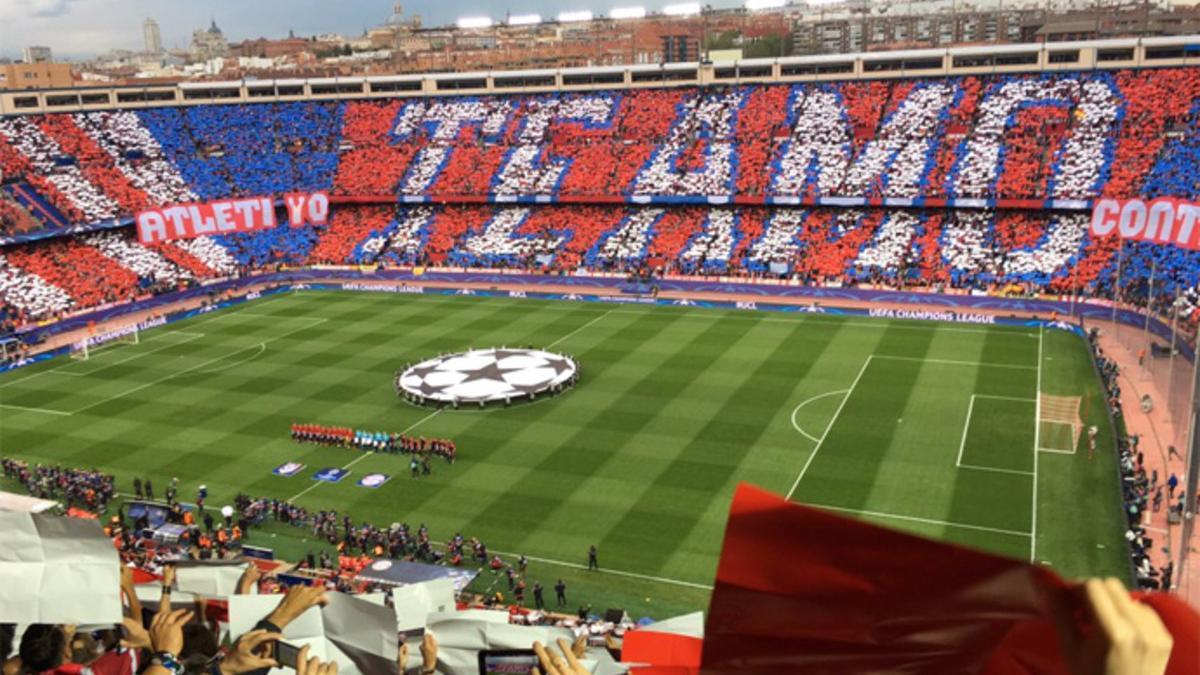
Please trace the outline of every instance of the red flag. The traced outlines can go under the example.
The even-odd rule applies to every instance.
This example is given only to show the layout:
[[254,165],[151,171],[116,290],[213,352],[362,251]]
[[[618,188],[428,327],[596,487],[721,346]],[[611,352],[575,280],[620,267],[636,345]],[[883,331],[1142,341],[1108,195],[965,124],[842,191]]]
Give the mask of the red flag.
[[[1047,568],[889,530],[793,503],[746,484],[739,485],[732,505],[706,627],[702,660],[704,673],[754,674],[805,673],[1066,673],[1052,619],[1056,615],[1079,621],[1077,593]],[[1177,642],[1194,642],[1200,616],[1171,597],[1155,596],[1181,612],[1173,618],[1158,611]],[[1195,644],[1173,652],[1168,673],[1196,673]]]

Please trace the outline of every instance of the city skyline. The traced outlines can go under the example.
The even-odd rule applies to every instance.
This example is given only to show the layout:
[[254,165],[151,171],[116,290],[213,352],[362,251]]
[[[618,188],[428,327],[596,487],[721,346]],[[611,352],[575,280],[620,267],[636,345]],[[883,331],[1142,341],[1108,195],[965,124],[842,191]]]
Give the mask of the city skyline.
[[[24,45],[50,45],[58,58],[75,59],[89,58],[114,49],[143,50],[143,21],[150,17],[160,25],[162,45],[165,49],[187,48],[192,31],[215,20],[231,42],[257,37],[280,38],[292,30],[299,36],[331,32],[354,38],[365,29],[383,23],[392,13],[393,0],[354,0],[336,4],[323,0],[210,0],[203,2],[182,3],[177,0],[0,0],[0,57],[19,59]],[[569,9],[587,9],[602,15],[614,7],[633,5],[637,2],[584,0],[569,4],[556,0],[468,0],[450,5],[429,0],[413,0],[404,3],[406,16],[420,15],[426,25],[451,24],[461,16],[488,16],[501,21],[507,12],[514,14],[540,13],[549,18]],[[740,6],[740,0],[718,0],[706,3],[716,7]],[[665,2],[644,4],[650,10],[660,9]]]

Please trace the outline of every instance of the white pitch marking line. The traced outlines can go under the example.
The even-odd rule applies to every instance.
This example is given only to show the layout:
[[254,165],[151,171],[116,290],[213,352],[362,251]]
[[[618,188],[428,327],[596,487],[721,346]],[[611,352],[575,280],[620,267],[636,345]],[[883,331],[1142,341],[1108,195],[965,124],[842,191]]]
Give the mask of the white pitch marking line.
[[918,357],[910,357],[897,355],[874,354],[876,358],[895,360],[911,361],[949,365],[953,365],[977,367],[987,367],[1034,370],[1033,366],[987,362],[977,362],[957,360],[942,359]]
[[291,502],[305,495],[312,490],[321,485],[325,481],[314,481],[314,483],[307,488],[298,493],[286,501]]
[[74,413],[71,412],[32,407],[29,407],[11,404],[6,404],[0,403],[0,408],[17,410],[62,416],[68,416]]
[[[180,344],[184,344],[200,337],[204,337],[203,333],[193,333],[182,331],[171,331],[162,335],[175,334],[193,336],[186,340],[170,344],[150,352],[142,352],[123,360],[86,373],[74,373],[64,370],[77,363],[75,361],[64,363],[49,369],[37,372],[22,378],[0,384],[0,389],[44,375],[53,374],[65,375],[75,377],[83,377],[135,358]],[[46,409],[15,406],[5,406],[20,409],[41,412],[45,412],[49,414],[64,414],[63,412]],[[147,342],[152,338],[147,338]]]
[[973,409],[976,398],[974,394],[970,396],[969,405],[960,442],[956,463],[956,467],[962,467],[962,459],[972,417]]
[[831,430],[845,405],[851,396],[875,355],[871,354],[866,358],[855,379],[827,425],[822,435],[800,471],[791,488],[786,495],[786,499],[790,500]]
[[985,394],[974,394],[973,397],[997,400],[1002,400],[1019,402],[1036,403],[1037,400],[1033,398],[1008,396]]
[[1036,542],[1038,503],[1037,499],[1038,489],[1038,472],[1039,464],[1041,409],[1042,405],[1041,395],[1044,330],[1040,325],[1038,331],[1037,376],[1036,389],[1034,454],[1031,506],[1030,560],[1032,563],[1036,558]]
[[549,349],[573,336],[596,323],[610,314],[613,310],[609,310],[595,317],[583,325],[567,334],[548,344],[544,349]]
[[821,509],[857,514],[868,516],[916,522],[942,526],[982,531],[1024,537],[1032,537],[1032,533],[991,527],[966,524],[912,516],[841,507],[819,504],[806,503],[800,502],[806,505]]
[[260,356],[265,352],[266,348],[265,342],[260,342],[257,346],[259,350],[249,357],[244,359],[227,363],[211,369],[198,371],[198,374],[206,375],[221,372],[246,363]]
[[26,381],[54,372],[58,368],[64,366],[58,366],[58,367],[36,372],[17,379],[5,382],[0,384],[0,389]]
[[205,337],[204,334],[189,333],[187,338],[178,342],[174,342],[148,351],[138,351],[129,357],[110,363],[106,363],[95,369],[77,373],[64,369],[68,366],[57,368],[53,371],[59,374],[74,377],[86,377],[103,371],[107,369],[136,359],[154,353],[176,346],[181,345]]
[[815,443],[819,443],[819,439],[809,434],[799,426],[796,420],[796,415],[800,409],[812,402],[834,395],[847,393],[850,390],[839,390],[828,392],[811,397],[800,403],[793,409],[790,417],[791,423],[795,430],[808,439]]
[[87,405],[73,411],[69,414],[77,414],[112,400],[115,400],[144,389],[161,383],[174,378],[227,358],[223,355],[208,360],[189,368],[172,373],[165,376],[137,386],[130,389]]
[[1067,451],[1059,449],[1053,448],[1041,448],[1037,448],[1038,452],[1045,453],[1057,454],[1066,455],[1072,455],[1076,453],[1073,451]]
[[[263,315],[238,312],[236,308],[227,308],[226,312],[221,310],[216,316],[208,317],[192,323],[189,327],[193,327],[233,316],[248,316],[252,318],[282,318],[269,315]],[[67,363],[14,380],[0,383],[0,389],[45,375],[53,373],[74,375],[70,373],[60,373],[60,369],[68,367],[72,363]],[[180,330],[171,330],[162,334],[194,335],[204,337],[206,334]],[[298,317],[298,319],[315,321],[314,326],[329,320],[310,317]],[[283,294],[261,301],[259,305],[281,298]],[[158,338],[147,337],[147,341]],[[175,344],[184,344],[180,342]]]
[[[130,389],[87,405],[71,412],[72,416],[110,401],[115,400],[144,389],[161,383],[170,379],[178,377],[225,359],[231,355],[227,354],[206,361],[196,365],[167,375],[161,378],[142,384]],[[319,318],[311,325],[302,327],[276,336],[262,343],[273,342],[287,336],[316,326],[328,321],[328,318]],[[251,347],[236,350],[231,353],[236,354]]]
[[981,394],[971,394],[968,409],[956,462],[956,467],[962,469],[976,470],[1017,475],[1033,476],[1033,472],[1022,470],[1017,470],[969,464],[963,464],[962,460],[972,418],[974,405],[977,398],[1026,402],[1034,402],[1034,400],[1022,398]]
[[[48,374],[58,374],[72,376],[84,376],[91,373],[79,374],[68,372],[65,369],[71,366],[76,365],[76,361],[73,360],[67,363],[62,363],[52,368],[37,372],[18,379],[6,382],[0,384],[0,389]],[[99,368],[95,373],[104,368]],[[148,337],[145,341],[150,341]],[[174,344],[183,344],[182,343],[172,343]]]
[[[599,569],[600,575],[605,573],[633,578],[665,583],[705,590],[712,590],[713,586],[696,583],[611,569]],[[526,556],[529,560],[549,564],[583,570],[588,569],[586,565],[532,556]],[[497,550],[494,551],[498,554],[511,557],[518,556],[519,554]]]
[[[997,335],[1036,339],[1036,336],[1026,332],[1026,328],[995,325],[990,328],[972,328],[951,326],[934,322],[923,322],[916,320],[888,319],[882,318],[872,321],[838,321],[840,317],[806,313],[795,318],[779,317],[772,317],[754,320],[767,323],[832,323],[836,322],[837,326],[879,328],[890,328],[906,330],[935,330],[942,332]],[[679,312],[680,318],[699,319],[709,319],[750,320],[751,317],[744,317],[719,311],[707,314],[710,310]],[[486,296],[454,296],[428,295],[407,297],[406,302],[440,303],[444,297],[488,297]],[[548,305],[541,307],[539,311],[578,311],[572,306],[557,307]],[[646,315],[646,311],[613,309],[609,313],[624,315]],[[583,288],[590,295],[605,295],[595,288]],[[763,310],[758,313],[787,313],[779,310]],[[501,299],[508,296],[493,296],[489,299]],[[672,305],[658,305],[659,309]],[[727,308],[714,308],[721,311]]]
[[[188,326],[192,327],[232,317],[241,316],[252,318],[268,318],[278,320],[297,320],[302,319],[309,320],[314,317],[284,317],[266,314],[259,314],[241,311],[250,304],[248,303],[216,310],[207,313],[215,313],[215,316],[201,318],[202,314],[189,318],[185,321],[195,321]],[[287,295],[281,293],[266,299],[252,301],[258,307],[269,302],[281,299]]]
[[[267,314],[263,314],[248,312],[242,311],[244,312],[238,312],[238,316],[243,316],[257,318],[270,319],[274,319],[276,320],[289,318],[278,315]],[[297,317],[300,318],[305,318],[303,317]]]
[[1033,476],[1033,472],[1029,471],[1000,468],[966,464],[959,464],[957,468],[965,469],[985,471],[1018,475]]
[[[403,434],[408,432],[441,413],[444,409],[438,409],[429,414],[405,428],[399,433]],[[372,451],[362,453],[352,461],[341,467],[343,470],[348,469],[363,460],[376,453]],[[323,481],[315,481],[314,483],[286,501],[291,502],[308,493],[325,482]]]

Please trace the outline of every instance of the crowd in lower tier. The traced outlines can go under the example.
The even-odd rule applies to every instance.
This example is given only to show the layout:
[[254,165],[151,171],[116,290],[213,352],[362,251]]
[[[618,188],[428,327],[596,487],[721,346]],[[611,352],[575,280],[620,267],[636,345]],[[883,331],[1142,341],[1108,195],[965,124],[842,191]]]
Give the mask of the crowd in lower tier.
[[[1144,589],[1169,590],[1174,580],[1174,561],[1169,559],[1165,565],[1156,566],[1151,562],[1155,539],[1147,530],[1145,524],[1149,513],[1158,513],[1164,508],[1181,518],[1185,509],[1185,492],[1180,489],[1179,478],[1174,474],[1160,477],[1158,469],[1147,471],[1144,452],[1140,447],[1140,436],[1125,432],[1118,364],[1106,357],[1098,342],[1098,334],[1093,330],[1088,339],[1104,386],[1108,410],[1113,420],[1116,433],[1122,504],[1126,528],[1124,535],[1129,547],[1132,565],[1137,584]],[[1160,547],[1165,542],[1158,540]]]
[[[881,288],[956,294],[981,293],[1019,297],[1118,299],[1135,306],[1150,305],[1167,324],[1178,309],[1178,324],[1192,330],[1200,318],[1200,260],[1195,252],[1162,245],[1127,244],[1121,249],[1114,240],[1091,238],[1086,214],[955,209],[805,208],[776,207],[510,206],[461,206],[338,206],[330,226],[292,228],[286,222],[274,230],[170,242],[151,247],[139,244],[131,230],[0,247],[0,336],[21,328],[44,327],[20,335],[31,341],[58,319],[100,307],[193,287],[218,277],[247,276],[313,264],[471,268],[545,275],[641,273],[659,279],[675,276],[703,279],[719,276],[745,283],[785,281],[796,285]],[[362,208],[373,211],[370,227],[344,226],[340,214]]]
[[30,467],[26,461],[5,458],[0,461],[5,478],[17,481],[33,496],[44,499],[61,500],[66,508],[77,507],[93,512],[103,512],[115,494],[115,480],[113,476],[100,471],[39,464]]

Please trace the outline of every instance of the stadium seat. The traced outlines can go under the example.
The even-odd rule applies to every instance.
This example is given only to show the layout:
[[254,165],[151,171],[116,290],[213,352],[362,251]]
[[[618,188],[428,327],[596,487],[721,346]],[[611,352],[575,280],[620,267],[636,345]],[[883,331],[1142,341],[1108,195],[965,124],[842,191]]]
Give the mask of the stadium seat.
[[[1113,241],[1092,239],[1078,211],[1035,209],[1051,200],[1086,200],[1099,196],[1196,196],[1200,191],[1196,96],[1200,96],[1200,70],[1166,67],[1147,71],[985,75],[940,78],[363,101],[214,105],[13,117],[0,120],[0,167],[6,180],[0,205],[0,232],[104,223],[130,217],[143,208],[199,200],[326,190],[336,203],[325,226],[207,237],[146,248],[126,235],[92,235],[47,246],[34,243],[5,247],[8,270],[29,280],[12,288],[54,287],[80,309],[105,300],[85,277],[49,270],[44,253],[81,246],[91,251],[83,260],[143,289],[282,264],[373,263],[609,270],[643,266],[680,273],[795,274],[802,280],[901,285],[941,284],[980,290],[1015,284],[1031,291],[1113,293],[1120,256],[1122,285],[1135,294],[1154,268],[1157,292],[1188,299],[1200,283],[1200,266],[1193,252],[1129,244],[1119,257]],[[914,199],[912,212],[880,207],[879,199]],[[809,199],[841,197],[853,208],[813,207]],[[973,199],[972,209],[950,204],[920,208],[922,200]],[[45,316],[62,303],[12,301]],[[402,207],[400,195],[435,203]],[[536,195],[536,206],[501,203]],[[791,205],[753,205],[766,199],[783,200]]]

